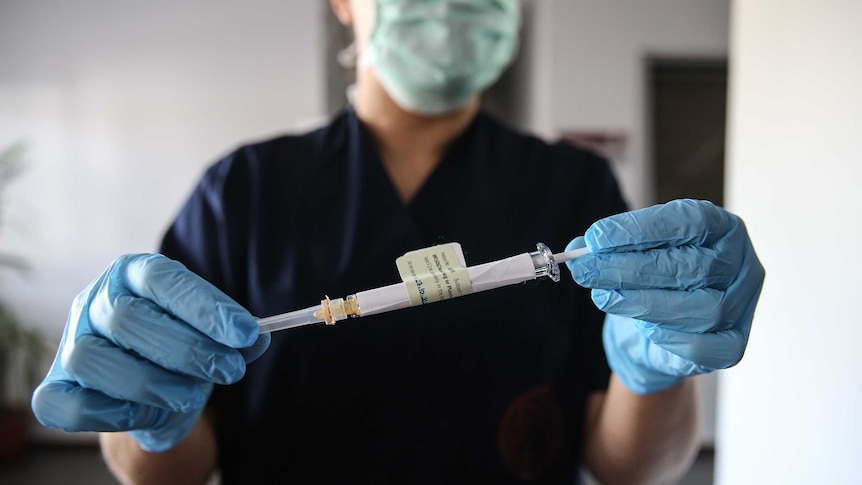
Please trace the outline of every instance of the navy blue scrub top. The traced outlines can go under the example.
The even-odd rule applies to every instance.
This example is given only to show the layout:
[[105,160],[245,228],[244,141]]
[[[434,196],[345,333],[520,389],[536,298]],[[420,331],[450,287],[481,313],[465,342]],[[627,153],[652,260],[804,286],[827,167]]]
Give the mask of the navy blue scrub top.
[[[575,483],[583,445],[587,393],[607,388],[610,373],[601,342],[602,315],[564,269],[561,282],[531,282],[428,305],[326,325],[308,326],[273,334],[271,349],[249,367],[243,380],[232,386],[217,386],[211,398],[223,483],[515,483]],[[401,201],[378,156],[373,138],[352,110],[346,110],[321,129],[303,135],[282,137],[240,148],[209,169],[164,238],[161,251],[219,287],[259,318],[318,304],[325,294],[335,298],[400,281],[394,260],[405,252],[445,242],[461,242],[469,266],[535,250],[538,241],[558,252],[597,219],[626,209],[606,161],[589,152],[524,135],[481,113],[449,147],[439,165],[410,204]]]

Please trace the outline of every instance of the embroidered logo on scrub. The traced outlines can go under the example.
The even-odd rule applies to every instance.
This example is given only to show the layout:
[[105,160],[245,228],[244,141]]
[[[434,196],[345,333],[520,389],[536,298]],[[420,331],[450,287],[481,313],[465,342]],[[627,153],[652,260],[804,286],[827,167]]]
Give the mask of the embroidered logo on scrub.
[[460,243],[449,243],[432,247],[409,252],[395,260],[400,275],[407,288],[411,305],[416,306],[462,296],[472,293],[472,284],[466,269],[466,265]]
[[498,449],[503,460],[512,473],[522,480],[533,480],[538,478],[559,455],[563,442],[564,417],[559,405],[550,387],[543,384],[526,391],[512,402],[502,416],[498,430]]

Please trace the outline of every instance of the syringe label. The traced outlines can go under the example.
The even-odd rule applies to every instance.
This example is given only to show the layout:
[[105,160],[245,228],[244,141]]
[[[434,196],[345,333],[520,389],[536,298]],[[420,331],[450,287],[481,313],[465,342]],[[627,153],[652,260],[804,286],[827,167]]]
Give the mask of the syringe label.
[[411,305],[416,306],[448,299],[472,293],[472,284],[469,277],[460,244],[456,243],[450,243],[409,252],[397,259],[396,263],[399,273],[407,288]]

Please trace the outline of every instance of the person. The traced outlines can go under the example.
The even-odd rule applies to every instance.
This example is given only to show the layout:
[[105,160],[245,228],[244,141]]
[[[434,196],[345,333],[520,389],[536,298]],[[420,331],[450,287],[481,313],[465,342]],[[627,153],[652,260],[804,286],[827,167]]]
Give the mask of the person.
[[[480,92],[496,79],[515,54],[519,24],[518,1],[331,0],[337,18],[354,30],[359,59],[356,101],[324,127],[302,135],[285,136],[242,147],[210,167],[165,236],[159,254],[122,256],[75,299],[54,364],[33,396],[33,409],[41,423],[71,431],[98,430],[108,467],[125,483],[201,483],[218,467],[224,483],[310,482],[433,483],[576,483],[582,463],[603,483],[666,483],[678,479],[690,463],[697,447],[697,411],[692,376],[733,365],[742,357],[764,275],[740,218],[710,203],[685,199],[628,213],[607,164],[600,157],[567,145],[546,143],[504,125],[479,110]],[[575,281],[513,286],[433,304],[327,325],[301,327],[271,335],[259,333],[256,318],[314,305],[326,294],[342,295],[399,281],[393,260],[409,250],[458,240],[472,265],[520,254],[540,240],[554,248],[588,246],[592,254],[567,263]]]

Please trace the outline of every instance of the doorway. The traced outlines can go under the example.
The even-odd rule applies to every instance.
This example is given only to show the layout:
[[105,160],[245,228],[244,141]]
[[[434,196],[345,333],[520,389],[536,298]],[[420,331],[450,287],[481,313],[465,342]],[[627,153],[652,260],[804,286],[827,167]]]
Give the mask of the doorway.
[[727,91],[727,59],[654,59],[649,62],[650,115],[651,141],[656,201],[662,203],[672,199],[685,198],[706,199],[723,206],[724,182],[725,134]]

